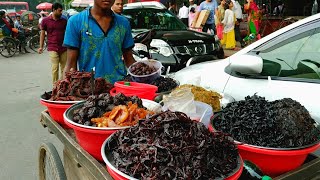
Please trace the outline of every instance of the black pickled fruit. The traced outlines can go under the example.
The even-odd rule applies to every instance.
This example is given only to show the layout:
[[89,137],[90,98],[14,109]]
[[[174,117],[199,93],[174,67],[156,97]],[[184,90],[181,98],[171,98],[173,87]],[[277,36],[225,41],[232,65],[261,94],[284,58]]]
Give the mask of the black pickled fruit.
[[248,96],[243,100],[230,103],[221,111],[214,118],[213,126],[218,130],[232,135],[235,140],[245,143],[264,147],[281,148],[295,148],[313,144],[319,141],[320,134],[320,130],[315,127],[315,122],[305,107],[298,102],[288,98],[269,102],[262,97],[255,95],[250,97]]
[[224,179],[234,171],[238,165],[238,150],[232,139],[228,136],[220,132],[212,134],[202,123],[190,120],[185,113],[167,111],[152,116],[147,119],[140,120],[138,124],[130,128],[117,131],[112,137],[105,151],[111,152],[116,168],[132,177],[139,179],[215,179]]

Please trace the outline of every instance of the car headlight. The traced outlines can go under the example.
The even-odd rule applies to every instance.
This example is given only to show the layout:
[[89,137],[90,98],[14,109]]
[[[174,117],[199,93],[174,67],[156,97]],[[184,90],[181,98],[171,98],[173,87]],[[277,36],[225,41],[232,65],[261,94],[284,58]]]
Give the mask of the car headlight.
[[173,54],[173,51],[169,45],[169,44],[164,41],[160,39],[152,39],[151,43],[150,44],[151,47],[153,47],[157,48],[159,53],[167,57]]

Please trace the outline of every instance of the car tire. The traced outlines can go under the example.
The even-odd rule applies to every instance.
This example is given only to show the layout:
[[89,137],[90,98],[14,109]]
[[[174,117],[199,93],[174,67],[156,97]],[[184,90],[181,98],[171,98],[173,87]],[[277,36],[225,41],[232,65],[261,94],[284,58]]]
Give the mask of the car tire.
[[218,59],[224,59],[225,57],[224,51],[223,48],[221,48],[217,51],[217,55]]

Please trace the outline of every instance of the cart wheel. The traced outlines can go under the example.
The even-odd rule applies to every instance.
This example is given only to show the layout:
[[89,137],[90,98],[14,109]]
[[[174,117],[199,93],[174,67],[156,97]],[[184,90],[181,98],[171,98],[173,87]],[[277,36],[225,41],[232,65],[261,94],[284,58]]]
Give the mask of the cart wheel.
[[44,143],[40,146],[39,151],[39,179],[42,180],[67,180],[66,176],[62,162],[58,153],[56,149],[52,143]]

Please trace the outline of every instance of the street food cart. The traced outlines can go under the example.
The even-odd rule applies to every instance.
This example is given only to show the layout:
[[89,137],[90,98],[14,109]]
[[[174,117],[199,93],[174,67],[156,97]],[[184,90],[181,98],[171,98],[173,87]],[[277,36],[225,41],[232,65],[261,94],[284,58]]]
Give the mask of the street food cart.
[[[63,165],[55,147],[51,144],[44,144],[40,147],[39,152],[39,179],[43,180],[51,178],[50,176],[55,176],[54,180],[55,179],[81,180],[102,179],[113,179],[108,172],[104,163],[99,162],[94,158],[79,145],[76,140],[73,130],[64,128],[51,118],[47,111],[41,111],[40,122],[44,128],[48,128],[48,131],[56,136],[62,143],[64,145],[63,150]],[[282,175],[273,179],[285,180],[298,179],[315,179],[320,178],[320,157],[313,155],[309,155],[306,161],[302,166],[295,170]]]

